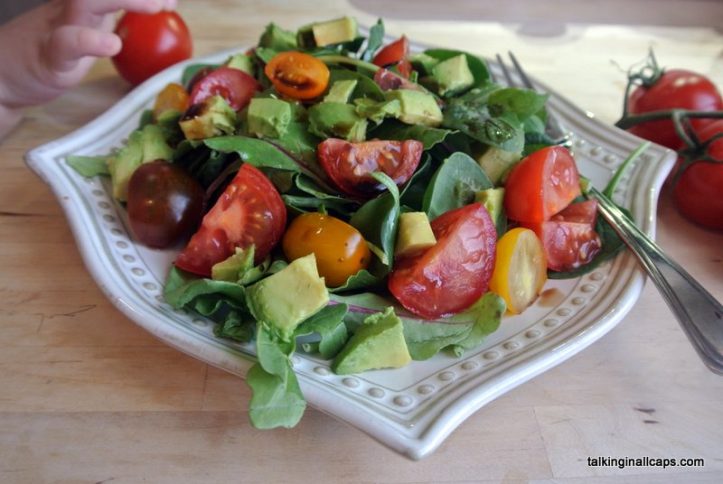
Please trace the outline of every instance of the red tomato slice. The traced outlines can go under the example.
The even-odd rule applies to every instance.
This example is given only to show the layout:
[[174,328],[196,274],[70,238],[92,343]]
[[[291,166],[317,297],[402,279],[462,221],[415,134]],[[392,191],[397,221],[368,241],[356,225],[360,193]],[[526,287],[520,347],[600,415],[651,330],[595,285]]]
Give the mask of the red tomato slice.
[[385,67],[389,65],[396,64],[403,60],[408,56],[409,50],[408,40],[404,35],[397,40],[392,42],[384,47],[377,53],[373,59],[373,64],[381,67]]
[[227,67],[219,67],[209,73],[204,77],[194,83],[190,96],[190,101],[191,105],[198,104],[215,95],[220,95],[225,99],[233,109],[237,111],[242,109],[249,104],[251,99],[260,87],[256,80],[248,74],[240,70]]
[[413,70],[412,63],[405,59],[396,64],[398,70],[401,76],[405,78],[410,79],[409,78]]
[[496,250],[496,233],[495,226],[484,206],[479,203],[475,203],[444,213],[431,222],[432,229],[437,239],[436,245],[418,255],[400,260],[388,278],[388,288],[394,296],[407,310],[424,318],[430,319],[447,316],[461,311],[472,305],[487,291],[494,267]]
[[550,146],[535,152],[526,157],[513,168],[505,184],[505,192],[504,205],[507,215],[510,219],[521,222],[541,222],[549,219],[553,215],[559,212],[581,194],[579,180],[579,175],[573,157],[567,149],[560,146]]
[[543,245],[547,260],[548,268],[555,271],[568,271],[573,270],[590,262],[601,249],[602,245],[601,239],[594,228],[597,215],[597,200],[588,200],[581,202],[573,203],[559,213],[554,215],[550,220],[539,223],[526,223],[522,225],[533,230],[541,241]]
[[247,162],[241,168],[211,209],[203,218],[200,229],[193,235],[185,249],[180,253],[175,262],[176,267],[206,277],[210,276],[212,266],[232,255],[236,247],[244,248],[254,245],[256,262],[263,260],[280,240],[286,225],[286,208],[277,190],[265,175]]
[[338,139],[327,139],[319,144],[317,150],[317,157],[322,167],[329,177],[341,191],[350,195],[361,198],[369,198],[383,189],[379,183],[371,177],[370,173],[381,170],[391,178],[398,185],[402,185],[412,176],[420,161],[423,149],[423,144],[416,140],[394,141],[370,141],[358,143],[353,143]]
[[424,90],[421,86],[412,82],[400,75],[395,73],[388,69],[382,68],[375,72],[373,80],[383,91],[399,89]]

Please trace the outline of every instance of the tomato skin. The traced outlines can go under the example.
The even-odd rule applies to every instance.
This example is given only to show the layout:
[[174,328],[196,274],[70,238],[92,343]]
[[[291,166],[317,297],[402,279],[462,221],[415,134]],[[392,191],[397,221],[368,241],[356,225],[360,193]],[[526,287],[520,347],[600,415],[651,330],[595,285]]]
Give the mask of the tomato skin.
[[168,110],[173,110],[183,113],[189,106],[189,95],[182,85],[175,83],[169,83],[157,96],[153,108],[153,117],[157,120],[161,114]]
[[244,108],[250,103],[251,99],[260,88],[258,82],[250,75],[240,70],[228,67],[220,67],[211,71],[203,77],[196,81],[191,91],[190,98],[190,104],[194,105],[198,104],[215,95],[219,95],[223,97],[234,110],[238,111]]
[[[723,110],[723,100],[715,85],[706,77],[691,71],[680,69],[665,70],[655,84],[649,87],[639,86],[631,93],[628,102],[628,109],[630,114],[642,114],[655,111],[668,110],[677,108],[700,111],[712,111]],[[682,143],[676,132],[672,121],[668,119],[641,123],[629,128],[630,132],[640,137],[676,150],[682,147]],[[689,119],[694,129],[699,130],[711,122],[708,118]]]
[[162,11],[155,14],[144,14],[132,12],[126,12],[117,24],[115,31],[122,41],[122,50],[111,59],[117,70],[122,77],[133,85],[137,85],[155,74],[172,65],[191,57],[192,51],[192,43],[190,31],[179,14],[172,11]]
[[178,166],[162,160],[157,160],[142,165],[135,170],[129,181],[127,207],[130,226],[135,238],[147,246],[154,248],[168,248],[199,225],[203,211],[204,190],[199,183]]
[[372,63],[380,67],[385,67],[394,64],[396,64],[407,58],[409,51],[408,39],[403,35],[397,40],[390,43],[382,48],[374,57]]
[[343,285],[349,277],[366,268],[371,260],[371,254],[364,238],[357,229],[337,218],[319,213],[306,213],[295,218],[284,235],[282,242],[282,246],[285,256],[291,261],[312,253],[315,255],[319,275],[325,278],[328,287],[337,287]]
[[[718,163],[703,161],[698,161],[686,167],[678,179],[673,190],[673,197],[677,208],[688,219],[704,227],[717,230],[723,230],[723,163]],[[707,126],[697,134],[703,143],[718,133],[723,133],[723,120],[718,120]],[[723,137],[712,142],[708,147],[708,155],[716,160],[723,161]]]
[[308,54],[294,51],[281,52],[272,58],[265,66],[264,72],[279,93],[290,98],[303,101],[315,99],[323,93],[328,85],[330,74],[328,67],[320,60]]
[[496,246],[496,233],[495,226],[484,206],[478,202],[445,213],[433,220],[431,226],[437,240],[436,245],[417,255],[400,259],[388,279],[388,288],[403,307],[422,318],[431,319],[448,316],[468,308],[487,291],[495,264]]
[[515,165],[509,175],[505,184],[504,206],[508,217],[513,220],[520,222],[541,222],[547,220],[553,215],[559,212],[581,194],[579,180],[579,175],[573,157],[566,148],[559,146],[550,146],[534,152]]
[[339,139],[332,138],[321,142],[317,148],[317,157],[324,170],[340,191],[358,198],[368,198],[380,192],[384,188],[369,174],[381,170],[386,174],[398,185],[402,185],[412,176],[420,162],[424,144],[416,140],[394,141],[385,141],[379,140],[354,143]]
[[214,205],[203,218],[201,226],[175,261],[175,265],[182,269],[209,278],[213,265],[224,260],[233,254],[236,247],[245,248],[255,245],[255,259],[257,263],[264,259],[281,239],[286,223],[286,208],[279,194],[271,182],[260,170],[245,162]]
[[602,242],[594,227],[596,217],[597,203],[596,199],[572,204],[559,213],[553,216],[550,220],[537,223],[522,223],[524,227],[533,230],[541,241],[544,248],[548,269],[555,271],[571,271],[589,263],[602,248]]

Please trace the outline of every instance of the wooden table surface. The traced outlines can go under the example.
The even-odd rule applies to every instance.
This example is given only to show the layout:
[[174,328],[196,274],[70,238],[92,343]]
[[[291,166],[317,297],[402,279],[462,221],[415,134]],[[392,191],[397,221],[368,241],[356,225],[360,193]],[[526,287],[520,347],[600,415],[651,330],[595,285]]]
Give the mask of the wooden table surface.
[[[61,209],[48,188],[23,163],[24,152],[84,125],[119,99],[129,89],[102,60],[82,84],[51,104],[29,110],[26,119],[0,146],[0,399],[0,482],[355,482],[576,482],[595,476],[598,483],[625,476],[630,482],[721,482],[723,478],[723,379],[704,368],[658,293],[649,283],[635,307],[613,331],[577,356],[494,401],[471,417],[432,455],[417,463],[405,459],[352,428],[311,408],[295,430],[258,431],[249,426],[246,413],[250,393],[243,381],[165,346],[120,314],[103,295],[85,269]],[[388,22],[388,31],[435,44],[461,47],[485,55],[513,49],[533,74],[603,120],[612,124],[619,113],[625,77],[622,68],[642,58],[651,45],[664,65],[686,67],[708,74],[723,88],[723,37],[710,28],[572,25],[550,37],[527,30],[512,22],[394,21]],[[291,28],[312,20],[352,13],[368,24],[376,18],[338,1],[308,2],[210,1],[181,2],[180,9],[192,31],[198,56],[235,45],[251,45],[269,20]],[[686,223],[671,206],[666,193],[659,204],[658,241],[718,298],[723,300],[723,236]],[[587,456],[704,458],[705,467],[641,468],[588,467]]]

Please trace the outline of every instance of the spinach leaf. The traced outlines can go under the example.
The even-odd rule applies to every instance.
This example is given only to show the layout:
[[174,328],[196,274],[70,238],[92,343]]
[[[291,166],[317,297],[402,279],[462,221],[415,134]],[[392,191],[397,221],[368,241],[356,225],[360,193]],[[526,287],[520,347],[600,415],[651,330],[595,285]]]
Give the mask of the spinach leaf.
[[349,223],[360,231],[366,240],[382,250],[381,262],[385,267],[387,271],[391,269],[400,211],[400,202],[398,188],[392,179],[382,172],[375,172],[370,175],[385,186],[387,191],[362,205],[359,209],[351,218]]
[[357,84],[351,97],[352,99],[361,98],[369,98],[378,101],[384,101],[385,97],[383,92],[379,86],[369,77],[358,72],[346,69],[330,69],[330,76],[329,83],[330,87],[334,82],[341,80],[356,80]]
[[429,322],[421,320],[408,319],[403,319],[404,331],[404,336],[410,355],[413,360],[425,360],[434,356],[446,347],[464,340],[472,330],[472,325],[468,323]]
[[491,92],[488,98],[488,103],[492,111],[507,112],[511,112],[517,115],[519,119],[524,120],[534,115],[544,108],[548,95],[539,93],[533,90],[518,88],[503,88]]
[[254,55],[259,59],[265,64],[266,64],[275,56],[280,52],[273,48],[267,47],[263,47],[259,46],[254,49]]
[[204,140],[205,145],[214,150],[224,153],[234,153],[238,154],[242,161],[249,163],[259,168],[265,167],[298,172],[302,169],[295,160],[266,141],[260,139],[242,136],[224,136]]
[[446,212],[463,206],[473,202],[477,192],[494,186],[476,161],[466,154],[458,151],[445,160],[433,177],[425,193],[423,203],[423,209],[431,220]]
[[362,52],[360,56],[360,60],[368,61],[372,60],[377,50],[383,45],[385,28],[381,17],[370,29],[366,47]]
[[205,68],[209,68],[214,69],[220,66],[219,65],[213,64],[191,64],[186,67],[183,72],[181,76],[181,84],[186,87],[188,87],[190,82],[196,74],[200,71]]
[[332,305],[327,305],[318,312],[300,324],[295,331],[295,337],[318,333],[320,337],[318,351],[323,359],[332,359],[345,344],[348,338],[348,334],[344,319],[348,311],[348,306],[345,304],[334,304]]
[[422,211],[425,191],[429,185],[434,172],[431,158],[428,154],[424,154],[416,171],[402,189],[400,197],[400,202],[404,207],[408,207],[412,211]]
[[471,318],[474,322],[469,333],[461,340],[452,345],[451,350],[456,356],[460,356],[466,351],[477,347],[484,341],[485,337],[497,330],[501,322],[501,319],[506,309],[506,303],[501,297],[491,291],[484,295],[471,307],[462,313],[455,316],[455,319],[460,319]]
[[341,286],[328,289],[332,293],[337,293],[355,290],[374,288],[372,287],[379,286],[383,279],[384,278],[375,275],[364,268],[355,274],[349,277],[345,283]]
[[66,163],[83,177],[106,176],[110,175],[107,163],[107,156],[88,156],[68,155],[66,158]]
[[474,87],[482,86],[490,81],[491,77],[487,65],[481,58],[462,51],[447,49],[427,49],[423,53],[441,61],[455,57],[461,54],[465,55],[469,68],[473,75],[474,79]]
[[424,149],[426,151],[443,142],[453,131],[445,129],[429,127],[422,125],[409,125],[396,120],[388,119],[372,131],[373,136],[380,139],[391,140],[405,140],[412,139],[417,140],[423,143]]

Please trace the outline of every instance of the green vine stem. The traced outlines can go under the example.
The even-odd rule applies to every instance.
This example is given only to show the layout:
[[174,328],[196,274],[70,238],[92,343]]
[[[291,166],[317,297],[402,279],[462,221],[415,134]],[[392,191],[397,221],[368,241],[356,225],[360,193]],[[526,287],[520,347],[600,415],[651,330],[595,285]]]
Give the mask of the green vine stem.
[[340,55],[323,55],[316,57],[320,60],[327,64],[342,64],[351,65],[360,68],[365,69],[371,72],[376,72],[381,68],[374,64],[357,59],[347,57]]
[[615,126],[622,129],[627,129],[638,124],[649,121],[668,119],[676,117],[699,118],[707,118],[716,119],[723,118],[723,111],[695,111],[680,109],[674,109],[670,110],[665,110],[657,111],[636,115],[625,116],[615,123]]

